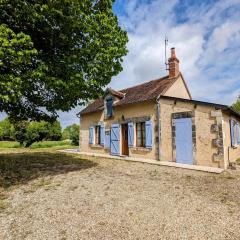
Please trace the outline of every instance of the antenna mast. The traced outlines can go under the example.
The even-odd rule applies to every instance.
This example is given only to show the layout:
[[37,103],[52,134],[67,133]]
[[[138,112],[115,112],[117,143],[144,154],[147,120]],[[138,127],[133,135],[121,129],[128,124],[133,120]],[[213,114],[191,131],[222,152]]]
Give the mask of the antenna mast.
[[166,35],[165,36],[165,64],[166,70],[167,72],[169,70],[168,66],[167,57],[167,51],[168,39]]

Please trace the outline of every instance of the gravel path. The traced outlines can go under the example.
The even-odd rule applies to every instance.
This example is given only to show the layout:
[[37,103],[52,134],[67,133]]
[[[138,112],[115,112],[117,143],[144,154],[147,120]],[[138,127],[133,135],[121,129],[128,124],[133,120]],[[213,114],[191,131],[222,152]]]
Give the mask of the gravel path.
[[95,163],[91,167],[37,178],[11,190],[8,194],[9,207],[0,213],[0,239],[27,239],[31,240],[46,239],[104,239],[108,240],[133,239],[202,239],[240,239],[240,170],[228,172],[218,175],[187,170],[164,167],[107,159],[101,159],[85,157]]

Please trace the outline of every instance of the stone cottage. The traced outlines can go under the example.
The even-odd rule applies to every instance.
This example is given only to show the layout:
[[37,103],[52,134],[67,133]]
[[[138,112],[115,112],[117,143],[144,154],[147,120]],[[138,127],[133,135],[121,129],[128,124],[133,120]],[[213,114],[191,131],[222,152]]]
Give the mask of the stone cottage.
[[186,165],[197,166],[203,166],[226,169],[229,166],[234,164],[236,159],[240,157],[240,115],[228,106],[219,104],[193,100],[183,76],[179,70],[179,61],[176,56],[175,49],[172,47],[169,61],[169,75],[155,80],[149,81],[139,85],[117,91],[109,88],[105,92],[104,96],[100,99],[96,100],[80,112],[80,151],[86,153],[93,153],[107,156],[110,155],[143,159],[157,160],[164,163],[169,163],[182,166]]

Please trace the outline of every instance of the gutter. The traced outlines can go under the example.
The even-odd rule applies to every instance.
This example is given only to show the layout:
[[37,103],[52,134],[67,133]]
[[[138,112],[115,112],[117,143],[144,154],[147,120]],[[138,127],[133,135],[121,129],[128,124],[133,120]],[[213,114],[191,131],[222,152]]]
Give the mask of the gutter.
[[161,143],[160,145],[161,137],[161,131],[160,116],[160,100],[158,97],[156,101],[157,107],[157,124],[158,140],[158,155],[157,153],[158,159],[156,160],[160,161],[161,157],[160,154],[161,156],[161,148],[160,150]]

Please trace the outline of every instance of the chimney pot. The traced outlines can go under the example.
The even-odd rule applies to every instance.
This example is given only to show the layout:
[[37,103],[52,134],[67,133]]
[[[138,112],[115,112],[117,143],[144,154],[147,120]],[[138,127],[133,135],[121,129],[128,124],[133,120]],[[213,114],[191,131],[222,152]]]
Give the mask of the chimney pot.
[[173,48],[175,47],[171,48],[171,58],[176,58],[175,48]]
[[177,57],[176,56],[175,48],[173,48],[175,47],[171,48],[171,56],[168,60],[169,68],[169,78],[177,77],[179,73],[179,61]]

